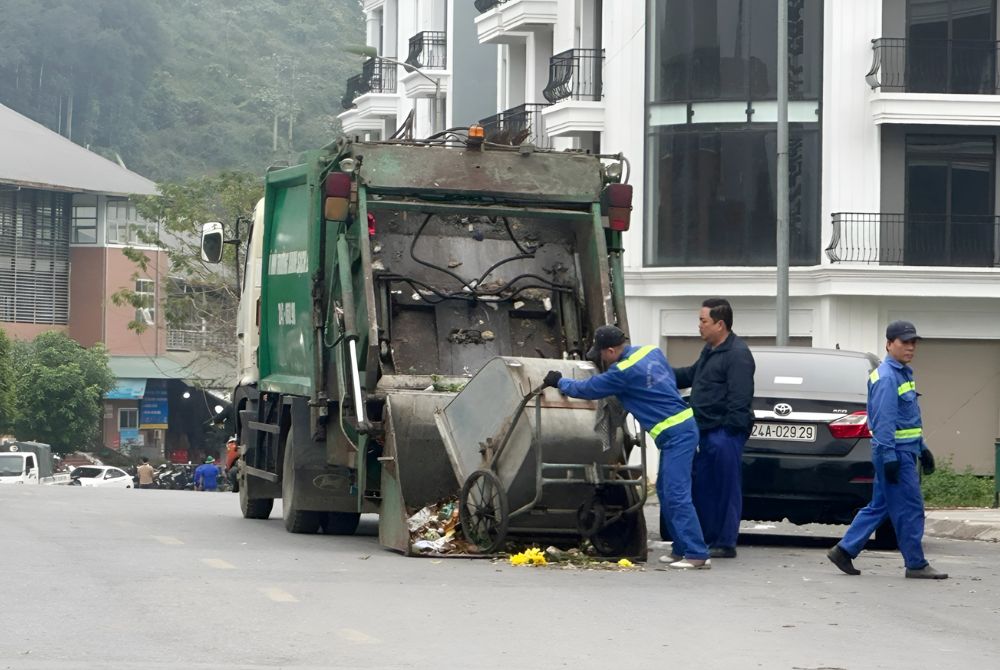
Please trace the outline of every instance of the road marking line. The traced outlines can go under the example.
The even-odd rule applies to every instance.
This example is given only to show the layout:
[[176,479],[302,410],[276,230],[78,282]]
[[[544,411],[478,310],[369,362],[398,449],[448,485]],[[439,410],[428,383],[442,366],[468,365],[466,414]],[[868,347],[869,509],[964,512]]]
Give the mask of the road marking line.
[[183,545],[184,542],[175,537],[167,536],[163,536],[153,535],[152,538],[163,544],[168,545]]
[[208,566],[219,569],[236,569],[236,566],[222,559],[214,558],[202,558],[201,561]]
[[379,642],[378,638],[376,638],[356,629],[345,628],[337,630],[337,636],[346,641],[358,644],[371,644]]
[[300,602],[296,597],[284,590],[276,587],[262,587],[258,590],[272,601],[277,602]]

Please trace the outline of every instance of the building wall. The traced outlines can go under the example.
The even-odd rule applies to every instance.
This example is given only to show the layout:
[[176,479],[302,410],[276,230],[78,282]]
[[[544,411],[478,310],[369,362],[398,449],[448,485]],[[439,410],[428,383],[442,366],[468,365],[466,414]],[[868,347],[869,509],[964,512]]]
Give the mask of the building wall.
[[630,270],[641,268],[643,260],[644,200],[644,105],[639,103],[645,99],[645,67],[646,15],[644,3],[605,1],[603,5],[603,27],[602,36],[605,53],[604,92],[606,123],[601,139],[601,152],[610,153],[622,152],[629,160],[631,172],[629,182],[633,187],[633,208],[631,229],[624,237],[625,246],[624,261],[626,268]]
[[[161,301],[168,271],[168,259],[163,251],[145,251],[150,260],[147,272],[140,271],[132,261],[125,256],[121,248],[109,247],[107,251],[107,267],[106,282],[107,286],[106,309],[105,344],[111,354],[118,355],[159,355],[166,351],[166,332]],[[154,279],[157,287],[157,301],[155,323],[141,334],[129,329],[128,324],[135,319],[135,309],[130,306],[116,306],[111,301],[111,295],[124,288],[134,289],[135,282],[133,275],[138,272],[140,277]]]
[[83,346],[88,347],[104,340],[105,319],[103,318],[105,298],[107,291],[104,270],[106,255],[106,248],[93,246],[74,246],[69,249],[72,270],[70,288],[70,312],[69,335]]
[[0,329],[4,330],[9,338],[19,340],[30,340],[42,333],[50,331],[67,332],[68,328],[67,326],[40,324],[11,323],[7,322],[0,322]]
[[449,93],[447,116],[449,127],[459,126],[464,127],[495,113],[495,98],[497,87],[497,68],[496,49],[479,45],[474,18],[479,14],[472,2],[450,2],[452,18],[448,28],[449,68],[452,72],[452,87]]

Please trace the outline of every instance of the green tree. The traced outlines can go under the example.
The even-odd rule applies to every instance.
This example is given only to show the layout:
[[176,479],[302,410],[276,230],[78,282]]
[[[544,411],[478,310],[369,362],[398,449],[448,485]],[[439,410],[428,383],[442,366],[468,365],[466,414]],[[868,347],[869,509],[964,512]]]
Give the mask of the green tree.
[[107,353],[100,344],[87,350],[61,332],[50,331],[37,336],[28,346],[23,348],[24,356],[17,367],[15,432],[19,439],[32,440],[50,444],[55,451],[65,453],[80,449],[89,449],[99,439],[103,397],[114,385],[115,379],[108,366]]
[[7,434],[12,431],[14,423],[14,386],[15,378],[13,357],[13,345],[4,330],[0,329],[0,434]]
[[[188,180],[184,182],[159,184],[159,196],[135,197],[138,212],[146,219],[161,222],[159,236],[143,240],[164,250],[170,261],[169,285],[162,308],[169,326],[179,330],[197,331],[203,334],[201,347],[205,354],[235,363],[236,341],[235,330],[240,291],[238,277],[243,271],[247,234],[254,207],[263,194],[261,177],[247,172],[226,172],[218,175]],[[227,225],[232,237],[242,237],[240,245],[226,245],[222,264],[206,264],[201,260],[200,233],[202,224],[209,221],[220,221]],[[149,306],[142,303],[144,297],[124,287],[111,297],[115,304],[140,308]],[[147,269],[150,259],[141,249],[127,248],[123,251],[137,266],[136,278]],[[133,322],[128,326],[139,333],[146,328],[143,323]]]

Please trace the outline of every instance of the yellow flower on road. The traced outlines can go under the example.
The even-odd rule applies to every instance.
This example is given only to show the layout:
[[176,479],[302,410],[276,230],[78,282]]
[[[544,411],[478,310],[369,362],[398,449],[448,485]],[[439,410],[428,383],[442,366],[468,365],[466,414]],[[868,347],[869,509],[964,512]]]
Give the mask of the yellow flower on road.
[[635,567],[633,563],[629,560],[624,558],[618,561],[617,564],[619,567],[626,568],[630,568]]
[[548,562],[543,552],[535,546],[522,552],[509,556],[510,563],[514,566],[524,565],[539,566],[545,566]]

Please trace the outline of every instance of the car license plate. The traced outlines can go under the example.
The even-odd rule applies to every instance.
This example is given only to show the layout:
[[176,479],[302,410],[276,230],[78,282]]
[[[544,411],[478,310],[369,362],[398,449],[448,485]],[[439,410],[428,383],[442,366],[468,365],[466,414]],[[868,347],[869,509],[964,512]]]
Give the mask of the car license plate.
[[785,423],[774,423],[758,422],[753,425],[750,439],[791,441],[816,442],[816,426],[812,425]]

